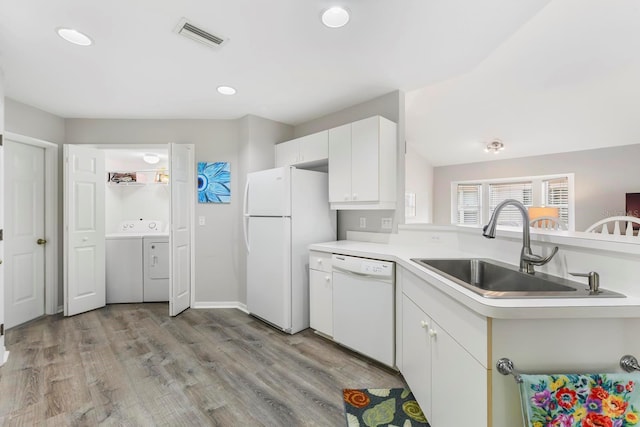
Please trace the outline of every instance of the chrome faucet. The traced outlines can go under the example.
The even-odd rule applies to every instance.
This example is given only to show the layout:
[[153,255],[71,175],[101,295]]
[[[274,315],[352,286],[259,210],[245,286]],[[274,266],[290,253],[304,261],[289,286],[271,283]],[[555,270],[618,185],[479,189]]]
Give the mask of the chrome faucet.
[[543,257],[539,255],[533,254],[530,245],[530,225],[529,216],[526,207],[519,201],[512,199],[506,199],[497,205],[487,225],[483,226],[483,236],[487,238],[495,238],[498,217],[502,209],[506,206],[511,205],[517,208],[522,215],[523,223],[523,245],[520,258],[520,266],[519,271],[531,274],[535,274],[534,266],[540,266],[549,262],[558,251],[558,247],[555,247],[549,256]]

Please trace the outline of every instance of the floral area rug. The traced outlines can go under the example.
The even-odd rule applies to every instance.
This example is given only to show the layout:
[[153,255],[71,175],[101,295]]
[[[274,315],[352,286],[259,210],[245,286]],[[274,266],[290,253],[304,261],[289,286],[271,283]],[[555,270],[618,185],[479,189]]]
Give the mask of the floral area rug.
[[380,426],[403,427],[431,427],[411,392],[407,389],[402,388],[380,389],[373,389],[343,389],[347,427],[373,427]]

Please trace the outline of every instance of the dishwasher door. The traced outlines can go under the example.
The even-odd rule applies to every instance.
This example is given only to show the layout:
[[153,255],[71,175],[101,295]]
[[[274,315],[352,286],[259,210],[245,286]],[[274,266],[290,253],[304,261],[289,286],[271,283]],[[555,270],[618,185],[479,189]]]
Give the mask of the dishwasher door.
[[340,344],[391,367],[395,367],[395,356],[394,279],[393,268],[394,264],[390,262],[334,255],[332,276],[333,286],[333,306],[334,340]]

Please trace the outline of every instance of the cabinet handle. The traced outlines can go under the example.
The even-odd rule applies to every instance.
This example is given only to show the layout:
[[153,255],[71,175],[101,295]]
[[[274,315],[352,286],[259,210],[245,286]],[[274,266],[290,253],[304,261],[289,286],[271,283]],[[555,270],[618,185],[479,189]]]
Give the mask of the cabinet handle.
[[433,329],[429,329],[428,334],[431,338],[433,338],[437,336],[437,332]]
[[325,275],[325,280],[326,282],[330,282],[331,278],[331,277],[327,275],[326,277]]
[[353,195],[353,200],[357,200],[358,199],[358,195],[359,194],[355,193]]
[[317,261],[318,265],[322,265],[323,264],[323,260],[320,258],[319,257]]
[[428,322],[427,322],[423,320],[420,323],[422,328],[427,329],[429,327]]

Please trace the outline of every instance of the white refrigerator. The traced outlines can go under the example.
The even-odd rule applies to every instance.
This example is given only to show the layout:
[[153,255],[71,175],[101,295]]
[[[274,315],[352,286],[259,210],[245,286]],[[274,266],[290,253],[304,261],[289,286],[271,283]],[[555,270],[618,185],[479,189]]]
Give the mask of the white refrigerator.
[[293,334],[309,327],[309,305],[308,246],[313,243],[336,240],[336,213],[330,209],[328,199],[328,181],[326,173],[299,169],[288,166],[248,174],[244,198],[244,234],[247,253],[247,309],[251,314],[288,333]]

